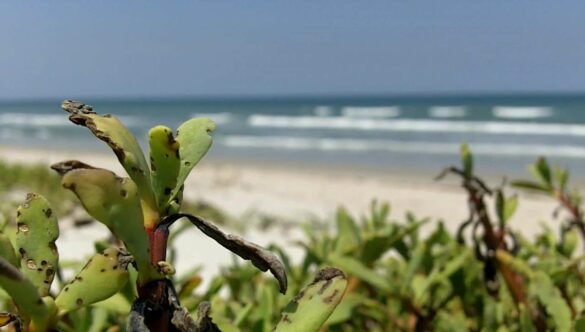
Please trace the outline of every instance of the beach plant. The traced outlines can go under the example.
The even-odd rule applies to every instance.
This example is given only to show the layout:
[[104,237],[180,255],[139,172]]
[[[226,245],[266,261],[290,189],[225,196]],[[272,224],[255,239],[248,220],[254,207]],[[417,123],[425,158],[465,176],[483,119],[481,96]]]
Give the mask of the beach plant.
[[[289,288],[296,290],[306,284],[312,271],[324,265],[334,265],[343,269],[347,276],[348,286],[340,304],[324,325],[327,331],[580,331],[585,327],[585,291],[584,256],[576,255],[576,243],[564,244],[562,236],[544,226],[534,239],[529,239],[513,229],[515,213],[519,204],[519,196],[508,193],[509,189],[503,185],[492,188],[473,171],[473,157],[468,147],[462,146],[462,166],[450,168],[446,172],[457,174],[468,197],[469,217],[451,232],[442,222],[433,223],[427,218],[420,219],[409,213],[403,223],[390,219],[390,205],[374,201],[368,214],[359,218],[340,207],[334,219],[324,222],[334,228],[322,230],[313,223],[305,225],[305,238],[296,243],[304,250],[304,258],[296,265],[278,245],[271,248],[281,256],[289,278]],[[268,279],[245,265],[236,264],[223,270],[199,296],[199,300],[208,300],[215,306],[214,321],[234,321],[234,330],[269,331],[270,323],[287,303],[270,291]],[[495,244],[487,237],[490,230],[495,236]],[[187,307],[194,306],[186,299]],[[229,296],[220,296],[226,290]]]
[[[166,259],[170,228],[176,221],[184,219],[228,250],[246,260],[262,271],[270,271],[278,283],[278,290],[284,294],[287,289],[287,279],[284,267],[276,255],[265,249],[238,236],[225,233],[212,223],[198,216],[181,212],[184,184],[189,174],[210,148],[212,140],[210,134],[216,127],[211,120],[203,118],[191,119],[180,125],[175,134],[169,127],[157,126],[149,131],[150,163],[147,162],[136,139],[115,116],[97,114],[90,106],[66,99],[61,106],[73,123],[84,126],[111,148],[130,177],[120,177],[109,170],[97,168],[74,159],[51,165],[62,177],[61,185],[75,194],[89,215],[106,226],[116,238],[119,245],[106,248],[92,257],[74,279],[64,286],[56,297],[51,296],[50,288],[58,267],[58,252],[55,244],[59,231],[55,214],[46,200],[41,196],[31,193],[18,211],[15,241],[11,243],[6,236],[1,238],[0,284],[16,304],[17,313],[7,313],[3,322],[7,324],[16,321],[17,330],[46,331],[55,329],[59,322],[68,320],[68,313],[115,296],[130,281],[135,282],[137,298],[133,300],[127,326],[128,331],[220,331],[219,327],[210,319],[211,308],[209,302],[200,302],[195,317],[181,304],[174,286],[169,277],[175,273],[174,267]],[[293,299],[274,331],[288,331],[292,330],[317,331],[341,300],[346,284],[346,278],[340,270],[328,267],[320,270],[313,281]],[[134,278],[130,272],[134,267],[137,271]]]

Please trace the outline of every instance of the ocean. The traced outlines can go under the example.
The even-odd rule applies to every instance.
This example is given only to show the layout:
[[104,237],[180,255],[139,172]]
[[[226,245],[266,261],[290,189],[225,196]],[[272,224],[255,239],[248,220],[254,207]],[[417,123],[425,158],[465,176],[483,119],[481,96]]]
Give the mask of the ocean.
[[[333,97],[289,98],[143,99],[127,100],[87,99],[82,101],[93,106],[96,112],[116,114],[144,144],[149,128],[160,123],[175,128],[190,117],[209,117],[217,123],[213,146],[207,158],[231,162],[244,161],[330,167],[343,167],[392,172],[409,172],[438,173],[443,167],[459,163],[458,152],[461,143],[467,142],[476,156],[477,169],[489,175],[507,174],[513,176],[524,175],[527,164],[539,156],[546,156],[554,163],[572,169],[577,178],[585,178],[578,173],[585,168],[585,95],[508,95],[504,96],[482,96]],[[107,151],[105,147],[83,128],[70,123],[65,113],[60,110],[60,100],[42,101],[0,102],[0,146],[35,148]]]

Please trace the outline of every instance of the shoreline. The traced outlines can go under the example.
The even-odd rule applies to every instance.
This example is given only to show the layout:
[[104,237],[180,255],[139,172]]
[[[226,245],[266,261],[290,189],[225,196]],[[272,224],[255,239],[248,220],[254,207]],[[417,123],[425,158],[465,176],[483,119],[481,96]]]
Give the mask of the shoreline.
[[[443,219],[447,226],[454,226],[466,217],[467,205],[464,191],[460,188],[458,179],[450,176],[440,181],[435,181],[436,174],[417,172],[387,172],[377,169],[360,169],[350,166],[310,165],[303,163],[284,163],[222,158],[204,158],[196,167],[186,182],[185,197],[212,203],[236,218],[253,210],[272,215],[294,217],[311,216],[321,218],[331,217],[338,206],[344,206],[352,213],[357,214],[369,211],[370,204],[373,199],[391,204],[393,218],[401,219],[409,210],[419,218],[429,217],[435,220]],[[17,163],[44,163],[49,164],[70,159],[77,159],[99,167],[108,168],[122,176],[125,172],[113,154],[106,148],[105,152],[50,149],[22,149],[0,146],[0,159]],[[543,218],[551,215],[556,204],[551,200],[537,195],[520,192],[520,203],[516,218],[524,220],[528,217]],[[499,185],[502,179],[494,176],[488,176],[485,181],[492,185]]]
[[[466,196],[455,177],[449,177],[439,182],[433,180],[435,174],[421,174],[413,173],[393,174],[341,167],[323,167],[230,160],[212,158],[203,160],[194,170],[185,185],[185,199],[203,201],[215,206],[232,218],[242,223],[226,231],[244,236],[262,246],[277,242],[284,246],[295,261],[302,259],[302,251],[290,243],[304,237],[301,229],[295,225],[312,221],[333,221],[338,206],[343,206],[356,218],[369,214],[372,200],[391,203],[390,219],[404,223],[406,213],[410,211],[419,219],[428,217],[431,221],[423,228],[423,234],[428,234],[441,219],[448,230],[453,231],[468,217]],[[205,262],[204,277],[210,277],[220,272],[220,267],[228,265],[232,262],[232,255],[195,230],[189,230],[176,238],[177,260],[175,266],[179,272],[186,272],[196,265]],[[23,149],[0,147],[0,159],[18,163],[52,163],[69,159],[77,159],[98,167],[108,168],[121,175],[125,172],[112,153]],[[529,239],[541,231],[540,221],[556,231],[560,222],[551,218],[556,205],[554,201],[537,195],[520,193],[518,210],[510,222],[510,227]],[[93,223],[86,227],[64,229],[58,243],[64,254],[64,259],[79,259],[94,252],[93,241],[103,238],[108,232],[100,223]],[[261,216],[284,221],[287,224],[261,231],[253,219]],[[502,180],[488,179],[489,185],[499,185]],[[193,253],[206,253],[199,257]]]

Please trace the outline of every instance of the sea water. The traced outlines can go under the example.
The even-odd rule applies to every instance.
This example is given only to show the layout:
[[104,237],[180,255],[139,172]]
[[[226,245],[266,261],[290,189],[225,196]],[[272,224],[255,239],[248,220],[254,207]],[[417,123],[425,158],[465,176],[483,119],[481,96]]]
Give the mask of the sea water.
[[[110,113],[119,117],[140,140],[145,145],[149,127],[162,123],[174,129],[182,122],[193,117],[209,117],[217,123],[217,129],[213,134],[215,143],[208,158],[231,162],[241,160],[330,167],[355,167],[393,172],[439,172],[442,167],[458,163],[459,145],[467,142],[475,154],[479,169],[488,173],[517,175],[523,173],[527,164],[539,156],[546,156],[554,163],[570,167],[579,179],[585,177],[585,95],[539,95],[535,96],[507,95],[503,96],[461,96],[355,97],[243,98],[218,98],[134,99],[114,100],[91,98],[83,100],[100,113]],[[60,100],[47,101],[28,101],[0,102],[0,146],[106,151],[105,147],[83,128],[70,123],[65,113],[60,110]]]

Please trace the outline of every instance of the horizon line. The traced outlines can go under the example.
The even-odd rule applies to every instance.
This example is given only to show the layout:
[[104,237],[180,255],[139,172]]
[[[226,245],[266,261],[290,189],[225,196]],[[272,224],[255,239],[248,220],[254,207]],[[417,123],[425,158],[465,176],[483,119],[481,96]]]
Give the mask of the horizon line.
[[145,101],[158,102],[183,100],[188,101],[216,102],[277,101],[300,101],[339,100],[372,99],[385,100],[394,99],[401,100],[417,99],[421,100],[428,99],[450,99],[454,98],[463,99],[502,98],[561,98],[565,97],[578,98],[585,98],[585,91],[539,91],[499,92],[449,92],[429,93],[425,92],[403,93],[373,93],[369,94],[363,93],[327,93],[287,94],[232,94],[184,95],[130,95],[126,96],[114,95],[86,95],[73,98],[45,97],[32,97],[0,98],[0,103],[4,104],[21,103],[31,103],[61,101],[65,99],[103,101],[118,101],[122,102]]

